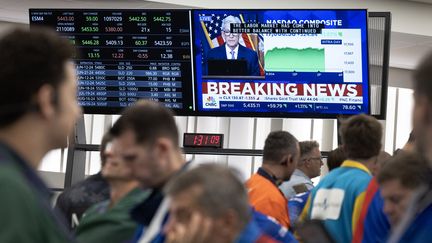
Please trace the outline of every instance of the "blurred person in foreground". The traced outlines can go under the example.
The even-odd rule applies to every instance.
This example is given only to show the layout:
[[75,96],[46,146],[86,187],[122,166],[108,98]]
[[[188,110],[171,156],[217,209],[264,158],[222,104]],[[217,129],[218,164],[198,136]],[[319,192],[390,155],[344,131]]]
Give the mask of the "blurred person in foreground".
[[50,200],[51,192],[36,173],[43,157],[52,149],[63,148],[67,146],[67,136],[70,135],[81,112],[77,102],[77,82],[75,66],[72,61],[74,50],[68,41],[60,37],[53,31],[40,28],[32,28],[32,30],[13,30],[0,39],[0,81],[1,85],[0,94],[0,193],[1,197],[0,216],[0,242],[72,242],[63,218],[58,214],[52,211]]
[[159,235],[161,228],[166,220],[169,202],[164,197],[162,190],[166,183],[177,174],[188,169],[193,164],[184,160],[181,149],[178,145],[179,135],[172,111],[158,103],[150,101],[140,101],[125,109],[110,131],[116,142],[120,158],[127,163],[131,167],[133,177],[139,181],[141,187],[152,189],[152,193],[132,209],[131,216],[139,225],[134,238],[133,242],[150,242]]
[[[125,109],[110,131],[116,141],[121,159],[131,166],[133,175],[140,183],[141,187],[152,189],[151,194],[135,207],[131,210],[131,216],[139,225],[131,242],[140,242],[144,243],[153,242],[165,242],[165,236],[162,230],[169,217],[168,209],[170,204],[169,200],[163,195],[163,188],[170,180],[196,166],[193,161],[187,162],[184,160],[181,149],[178,145],[178,131],[172,111],[159,103],[148,101],[140,101]],[[275,237],[280,237],[284,239],[289,238],[286,229],[279,228],[278,232],[272,231],[273,227],[268,227],[269,223],[269,219],[265,217],[259,217],[258,225],[267,232],[275,233]]]
[[76,231],[77,239],[80,242],[99,242],[110,243],[123,242],[130,240],[136,229],[137,223],[133,221],[129,214],[131,209],[136,205],[144,200],[151,192],[142,190],[139,186],[139,182],[133,177],[131,168],[119,155],[121,151],[118,151],[117,140],[114,139],[106,145],[104,150],[101,151],[105,160],[101,173],[103,178],[109,183],[110,191],[110,196],[109,200],[104,201],[92,206],[84,213],[81,221]]
[[402,220],[402,218],[410,203],[416,190],[422,187],[428,186],[432,180],[431,175],[431,170],[428,166],[426,161],[418,154],[407,152],[401,152],[390,160],[383,167],[378,175],[377,180],[380,186],[382,196],[384,200],[384,212],[388,217],[390,224],[394,227],[398,225]]
[[340,168],[335,169],[325,176],[312,191],[301,217],[302,221],[305,219],[315,219],[322,220],[325,228],[337,243],[351,242],[353,234],[360,212],[360,207],[363,203],[366,189],[372,177],[370,170],[374,165],[381,148],[382,130],[381,124],[373,117],[362,114],[353,116],[342,122],[341,131],[342,145],[348,159],[344,161]]
[[262,166],[258,170],[246,183],[246,187],[248,188],[249,202],[257,211],[273,218],[282,226],[289,228],[290,224],[288,208],[288,202],[278,187],[282,182],[289,180],[297,165],[300,155],[299,143],[295,137],[288,132],[284,131],[274,131],[269,134],[265,141]]
[[321,167],[323,164],[320,150],[319,149],[319,144],[315,141],[303,141],[299,142],[300,152],[300,158],[298,162],[297,167],[293,173],[288,181],[284,182],[279,186],[280,190],[284,193],[285,197],[288,199],[300,193],[308,192],[314,187],[313,183],[311,179],[316,177],[321,174]]
[[[65,215],[70,228],[74,229],[78,226],[83,213],[94,204],[110,199],[110,192],[109,185],[100,172],[90,176],[84,180],[75,184],[70,187],[65,189],[59,196],[56,203],[56,207]],[[100,149],[101,169],[103,169],[106,163],[106,159],[105,152],[107,145],[111,142],[112,138],[107,132],[102,139]]]
[[263,233],[258,226],[252,219],[246,189],[235,173],[229,169],[220,165],[212,164],[204,164],[182,174],[170,181],[165,189],[167,195],[171,200],[169,220],[164,229],[168,243],[181,242],[196,243],[200,242],[211,243],[229,243],[236,242],[240,243],[265,242],[277,242],[269,236]]
[[[413,121],[413,132],[415,139],[415,150],[426,159],[430,168],[432,168],[432,51],[424,58],[414,72],[414,98]],[[393,228],[389,242],[423,242],[432,238],[432,184],[415,190],[412,201],[397,227]]]

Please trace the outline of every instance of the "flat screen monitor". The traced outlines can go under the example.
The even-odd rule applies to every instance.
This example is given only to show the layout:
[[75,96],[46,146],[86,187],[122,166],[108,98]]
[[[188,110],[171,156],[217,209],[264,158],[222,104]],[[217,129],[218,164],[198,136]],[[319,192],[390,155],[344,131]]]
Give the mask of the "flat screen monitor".
[[30,27],[38,25],[50,26],[77,47],[79,54],[75,59],[78,77],[78,99],[85,113],[116,114],[139,99],[149,99],[161,102],[179,115],[245,117],[285,117],[332,118],[342,115],[370,113],[367,26],[367,10],[198,10],[80,9],[30,9]]
[[[194,61],[196,108],[200,115],[239,116],[299,117],[331,117],[369,112],[369,84],[367,28],[367,10],[193,10]],[[246,73],[242,73],[243,78],[229,77],[213,77],[213,64],[215,60],[241,60],[246,62]],[[236,65],[232,63],[220,61],[224,65]]]
[[78,100],[85,113],[115,114],[125,107],[140,99],[149,99],[161,102],[167,107],[172,108],[177,114],[182,115],[193,109],[193,102],[190,19],[190,10],[145,10],[131,9],[127,10],[111,9],[30,9],[30,26],[42,25],[51,27],[68,39],[77,47],[79,54],[75,59],[78,77]]

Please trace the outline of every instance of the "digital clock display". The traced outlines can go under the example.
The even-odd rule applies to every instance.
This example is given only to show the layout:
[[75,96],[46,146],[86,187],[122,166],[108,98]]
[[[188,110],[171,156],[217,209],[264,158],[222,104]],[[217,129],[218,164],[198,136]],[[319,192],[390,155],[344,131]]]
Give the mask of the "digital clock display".
[[223,142],[223,134],[211,134],[191,133],[184,133],[184,137],[183,144],[184,147],[207,147],[218,148],[222,148]]

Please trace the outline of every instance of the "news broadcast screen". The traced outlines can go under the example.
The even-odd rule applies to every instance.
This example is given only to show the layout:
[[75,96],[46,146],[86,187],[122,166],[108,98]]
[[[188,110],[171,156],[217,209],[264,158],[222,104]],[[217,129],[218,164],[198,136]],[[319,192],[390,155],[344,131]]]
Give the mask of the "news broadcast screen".
[[193,19],[194,67],[196,110],[200,115],[220,115],[241,116],[247,114],[254,116],[294,117],[327,117],[363,113],[369,114],[368,46],[367,37],[367,10],[193,10]]

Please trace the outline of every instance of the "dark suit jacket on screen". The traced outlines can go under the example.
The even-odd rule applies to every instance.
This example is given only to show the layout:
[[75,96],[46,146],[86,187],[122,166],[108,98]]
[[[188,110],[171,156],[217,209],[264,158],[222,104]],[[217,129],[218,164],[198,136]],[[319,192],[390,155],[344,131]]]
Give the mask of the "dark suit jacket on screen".
[[[255,51],[252,50],[241,45],[239,45],[237,57],[237,60],[242,60],[242,59],[247,61],[247,72],[249,76],[259,76],[260,74],[260,70],[258,62],[258,57]],[[207,55],[207,60],[213,59],[214,60],[222,60],[227,59],[226,49],[225,44],[218,47],[209,50],[208,54]],[[207,71],[208,69],[206,65],[204,72],[204,75],[207,75]]]

